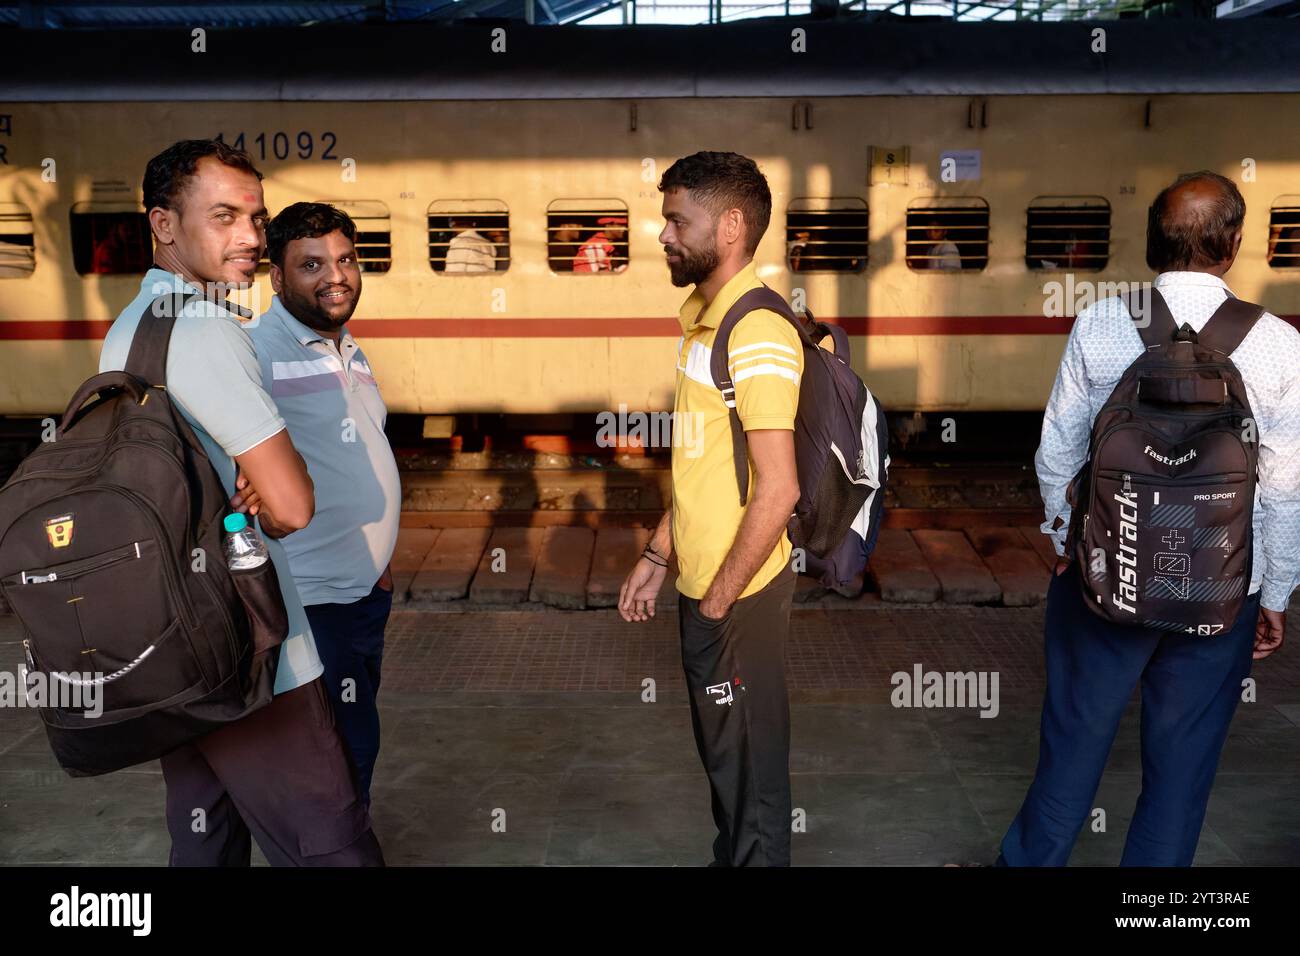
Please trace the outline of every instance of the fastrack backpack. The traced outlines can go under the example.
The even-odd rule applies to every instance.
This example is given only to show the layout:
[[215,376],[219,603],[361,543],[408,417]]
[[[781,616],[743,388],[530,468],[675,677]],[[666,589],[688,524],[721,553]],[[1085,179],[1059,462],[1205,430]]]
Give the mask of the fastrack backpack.
[[1178,328],[1161,294],[1152,288],[1149,312],[1135,296],[1127,301],[1131,315],[1149,315],[1150,322],[1139,330],[1145,349],[1122,376],[1093,425],[1088,461],[1075,479],[1075,505],[1067,551],[1077,559],[1086,604],[1108,621],[1200,636],[1213,636],[1231,627],[1241,608],[1250,579],[1252,526],[1258,448],[1255,425],[1241,375],[1229,357],[1261,316],[1262,307],[1233,298],[1226,299],[1198,334],[1187,325]]
[[[810,312],[803,322],[779,294],[765,285],[742,294],[721,320],[712,346],[711,375],[728,408],[740,502],[746,504],[749,479],[747,442],[735,403],[735,391],[728,369],[728,342],[732,329],[748,313],[765,308],[782,315],[797,329],[803,346],[804,360],[794,434],[800,497],[787,528],[794,547],[804,551],[807,572],[827,587],[849,594],[856,575],[862,572],[878,536],[889,463],[887,425],[882,407],[848,363],[849,345],[847,334],[838,326],[816,322]],[[818,345],[829,334],[836,348],[833,354]]]
[[247,571],[230,571],[223,556],[222,519],[229,509],[226,493],[201,444],[169,398],[165,386],[166,358],[175,317],[192,295],[155,298],[140,320],[124,371],[103,372],[84,382],[68,405],[54,439],[29,454],[0,491],[0,588],[24,628],[25,691],[30,699],[40,690],[47,698],[37,701],[55,757],[73,777],[101,774],[152,759],[270,702],[280,645],[288,631],[287,615],[272,561]]

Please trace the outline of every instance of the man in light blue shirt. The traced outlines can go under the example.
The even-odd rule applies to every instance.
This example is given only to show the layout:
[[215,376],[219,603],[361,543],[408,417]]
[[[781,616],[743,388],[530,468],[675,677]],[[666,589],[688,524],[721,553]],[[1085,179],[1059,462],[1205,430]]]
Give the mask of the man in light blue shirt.
[[397,538],[402,493],[396,463],[384,431],[387,411],[367,360],[345,326],[359,302],[362,279],[355,248],[356,226],[346,214],[327,204],[299,202],[280,212],[266,229],[272,284],[277,294],[268,311],[247,326],[260,364],[263,384],[284,417],[293,444],[303,456],[315,488],[316,513],[308,527],[284,539],[290,567],[324,663],[325,683],[357,769],[362,797],[367,802],[381,738],[377,703],[385,628],[393,600],[389,563]]
[[[275,405],[263,389],[253,346],[222,290],[245,287],[252,281],[264,242],[265,211],[259,174],[246,154],[216,141],[188,140],[174,144],[149,162],[144,179],[144,199],[155,241],[155,266],[145,275],[140,292],[108,330],[100,360],[100,371],[123,369],[140,316],[156,297],[186,291],[196,296],[177,317],[167,353],[166,386],[170,398],[192,426],[235,506],[255,514],[280,581],[291,628],[280,652],[273,702],[162,757],[173,865],[249,865],[251,834],[274,865],[382,865],[382,854],[353,780],[344,744],[335,728],[320,679],[323,669],[279,539],[308,525],[314,510],[312,483]],[[234,495],[242,487],[253,507]]]

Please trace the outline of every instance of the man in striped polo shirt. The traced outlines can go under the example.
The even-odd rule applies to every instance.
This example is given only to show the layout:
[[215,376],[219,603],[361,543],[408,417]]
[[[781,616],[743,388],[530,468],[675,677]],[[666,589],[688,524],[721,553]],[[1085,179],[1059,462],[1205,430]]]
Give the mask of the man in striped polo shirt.
[[365,356],[345,326],[360,300],[361,274],[354,245],[357,228],[346,214],[327,204],[299,202],[284,209],[267,227],[267,249],[275,295],[269,310],[246,328],[256,349],[266,391],[272,396],[315,485],[316,513],[308,526],[283,540],[292,573],[316,639],[328,695],[357,770],[359,790],[366,805],[381,740],[377,704],[385,630],[393,597],[389,562],[396,543],[401,493],[396,463],[384,431],[387,410]]

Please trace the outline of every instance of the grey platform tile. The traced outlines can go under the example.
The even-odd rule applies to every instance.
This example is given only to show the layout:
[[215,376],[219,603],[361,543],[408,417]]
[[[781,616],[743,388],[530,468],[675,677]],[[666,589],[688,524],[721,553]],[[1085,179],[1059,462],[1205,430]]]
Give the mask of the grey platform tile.
[[[504,774],[485,777],[446,773],[437,783],[427,783],[417,788],[376,784],[372,789],[372,819],[389,865],[466,864],[507,865],[540,865],[544,860],[563,776],[556,774]],[[505,832],[493,832],[494,820],[504,820]]]
[[151,835],[166,833],[163,812],[164,793],[160,777],[142,774],[116,774],[93,778],[72,779],[59,771],[5,770],[0,772],[0,863],[48,864],[52,863],[149,864],[166,862],[165,848],[160,858]]
[[[1001,709],[995,718],[980,718],[977,710],[935,709],[926,711],[926,717],[952,766],[961,775],[1032,773],[1036,767],[1039,753],[1041,712],[1039,708],[1014,707]],[[1136,705],[1131,705],[1124,717],[1113,741],[1107,768],[1119,772],[1136,772],[1140,769],[1138,714]]]
[[1290,721],[1278,708],[1265,705],[1241,703],[1237,707],[1219,764],[1219,774],[1274,774],[1300,768],[1300,727]]
[[1300,802],[1296,799],[1300,790],[1300,777],[1293,762],[1284,768],[1287,772],[1269,776],[1254,774],[1221,774],[1216,780],[1207,812],[1206,823],[1245,865],[1300,866]]
[[792,854],[795,865],[904,865],[937,866],[949,862],[984,859],[993,843],[991,835],[952,773],[901,774],[801,774],[793,777],[793,806],[806,814],[806,832],[792,834]]
[[791,773],[930,773],[946,771],[947,767],[938,743],[927,722],[923,711],[912,709],[896,709],[889,706],[860,704],[856,706],[836,705],[792,706],[791,729]]
[[413,787],[440,780],[450,768],[466,773],[561,773],[568,767],[581,744],[574,711],[556,708],[530,709],[442,709],[426,712],[410,712],[394,719],[390,713],[382,714],[382,740],[377,774],[382,771],[386,784],[401,787]]
[[689,711],[684,701],[679,706],[659,701],[638,706],[613,709],[584,708],[573,712],[573,729],[580,742],[570,766],[575,773],[599,772],[611,774],[677,774],[694,773],[703,776],[695,746]]
[[554,865],[706,865],[711,858],[711,845],[716,832],[711,817],[708,781],[701,769],[693,773],[645,774],[572,773],[562,786],[545,862]]
[[1300,704],[1281,704],[1275,706],[1275,709],[1299,729],[1300,727]]

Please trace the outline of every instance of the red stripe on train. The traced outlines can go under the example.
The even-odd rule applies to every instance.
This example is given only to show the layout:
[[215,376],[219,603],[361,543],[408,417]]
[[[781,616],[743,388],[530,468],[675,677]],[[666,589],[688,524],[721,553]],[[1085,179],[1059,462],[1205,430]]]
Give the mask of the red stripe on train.
[[[577,338],[672,337],[681,334],[677,320],[667,318],[472,318],[356,319],[348,327],[360,338]],[[1007,315],[999,316],[846,316],[825,319],[858,336],[972,335],[1065,335],[1071,330],[1072,318],[1046,318],[1040,315]],[[0,321],[0,340],[102,340],[112,322],[67,320],[63,321]],[[1288,315],[1281,317],[1300,330],[1300,315]]]

